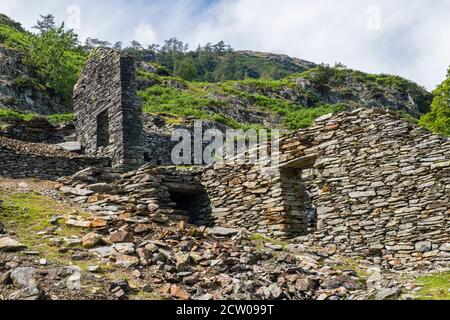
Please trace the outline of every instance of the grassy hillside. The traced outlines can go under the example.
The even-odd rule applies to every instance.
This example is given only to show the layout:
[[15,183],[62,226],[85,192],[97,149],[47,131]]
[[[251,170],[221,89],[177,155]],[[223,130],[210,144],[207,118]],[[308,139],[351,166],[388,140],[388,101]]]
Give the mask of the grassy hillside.
[[[235,128],[260,127],[276,127],[288,129],[296,129],[309,126],[317,116],[350,108],[383,108],[398,112],[414,122],[422,116],[422,125],[435,131],[448,134],[448,123],[441,120],[447,109],[442,107],[442,90],[434,92],[436,97],[433,110],[427,117],[433,97],[422,87],[398,76],[369,74],[340,67],[329,67],[282,55],[245,51],[235,51],[222,42],[191,50],[182,42],[172,37],[161,48],[155,45],[145,49],[135,41],[127,48],[115,47],[136,57],[139,62],[147,61],[142,69],[138,70],[139,94],[142,98],[145,112],[182,117],[192,117],[220,122]],[[70,120],[73,116],[65,113],[71,109],[71,93],[79,73],[86,60],[90,47],[80,45],[76,34],[62,26],[56,26],[51,16],[41,17],[41,21],[46,27],[33,34],[23,29],[20,24],[0,14],[0,45],[20,53],[20,74],[6,79],[19,93],[30,88],[44,96],[55,97],[61,106],[61,115],[54,116],[56,122]],[[9,112],[9,105],[3,105],[0,116],[34,117],[23,113]],[[6,97],[5,101],[18,104],[12,97]],[[108,44],[97,40],[97,43]]]
[[[141,90],[139,94],[144,102],[144,111],[151,113],[165,113],[177,116],[192,116],[197,118],[220,121],[233,127],[242,127],[253,125],[281,127],[287,129],[298,129],[311,125],[314,119],[328,113],[341,111],[348,108],[371,107],[388,108],[412,118],[416,118],[427,111],[432,97],[428,92],[416,84],[396,76],[367,74],[347,69],[319,66],[298,74],[293,74],[279,80],[249,79],[238,81],[231,80],[215,83],[197,82],[169,76],[164,76],[139,70],[138,75]],[[236,116],[235,109],[243,108],[249,113],[262,113],[260,117],[246,117],[250,120]],[[261,117],[265,120],[260,122]]]

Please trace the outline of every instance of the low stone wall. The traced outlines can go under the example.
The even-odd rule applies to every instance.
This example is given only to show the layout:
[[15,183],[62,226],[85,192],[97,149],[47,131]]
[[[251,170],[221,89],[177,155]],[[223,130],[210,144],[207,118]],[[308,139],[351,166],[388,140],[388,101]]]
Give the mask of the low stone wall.
[[[159,116],[154,116],[147,114],[143,114],[144,136],[144,155],[146,162],[147,162],[153,165],[174,165],[171,158],[173,148],[180,142],[176,141],[172,141],[172,136],[176,130],[187,130],[193,137],[194,131],[194,121],[192,118],[174,119],[174,123],[168,123],[167,120]],[[202,121],[202,130],[203,134],[208,130],[213,129],[225,132],[227,128],[225,125],[216,122],[208,121]],[[192,141],[191,160],[192,164],[194,164],[194,146]],[[209,144],[209,142],[205,142],[203,146],[203,151]]]
[[61,177],[73,174],[81,170],[91,166],[106,167],[110,165],[110,160],[104,158],[100,159],[82,156],[60,150],[50,145],[44,144],[33,144],[5,138],[0,138],[0,161],[1,165],[0,172],[0,176],[8,178],[20,179],[21,178],[34,178],[48,180],[56,180]]
[[194,167],[189,169],[179,169],[175,167],[157,167],[150,165],[146,165],[137,170],[124,175],[117,185],[123,193],[127,195],[127,199],[141,208],[141,214],[148,214],[177,215],[186,217],[192,223],[200,225],[208,225],[210,222],[210,203],[205,191],[199,179],[202,169]]
[[46,118],[37,117],[39,118],[28,121],[17,119],[10,119],[6,118],[0,119],[0,123],[4,126],[0,131],[0,136],[1,136],[28,142],[41,143],[49,143],[53,144],[62,143],[66,141],[75,140],[76,136],[73,124],[61,125],[55,126],[48,122]]

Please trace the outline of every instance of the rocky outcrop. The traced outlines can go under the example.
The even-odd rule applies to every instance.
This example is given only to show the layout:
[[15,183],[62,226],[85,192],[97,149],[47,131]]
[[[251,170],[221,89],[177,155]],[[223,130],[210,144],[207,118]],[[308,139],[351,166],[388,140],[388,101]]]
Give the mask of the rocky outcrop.
[[21,61],[22,57],[21,53],[5,47],[0,44],[0,107],[22,111],[26,111],[44,115],[66,113],[71,111],[69,106],[64,106],[55,95],[51,94],[27,69]]
[[317,66],[315,63],[297,58],[281,54],[277,54],[247,50],[242,51],[236,51],[236,53],[244,56],[257,58],[267,62],[267,64],[272,64],[282,68],[282,69],[289,70],[293,73],[297,73],[305,71],[313,68]]

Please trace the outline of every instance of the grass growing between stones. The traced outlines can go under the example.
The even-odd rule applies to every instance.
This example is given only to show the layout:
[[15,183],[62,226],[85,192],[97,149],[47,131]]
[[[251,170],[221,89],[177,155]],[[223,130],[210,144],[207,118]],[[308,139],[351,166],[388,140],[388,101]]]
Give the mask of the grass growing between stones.
[[145,280],[139,279],[135,277],[128,271],[123,271],[117,270],[119,271],[112,271],[104,275],[111,281],[122,280],[126,280],[132,290],[130,294],[130,300],[146,301],[159,300],[165,300],[159,293],[155,291],[151,292],[147,292],[140,290],[145,284]]
[[38,118],[43,117],[47,119],[51,124],[55,125],[62,124],[66,124],[70,123],[74,121],[75,117],[73,113],[57,114],[50,115],[46,116],[42,116],[34,113],[17,111],[12,109],[4,108],[0,108],[0,120],[5,119],[10,119],[26,121],[31,121]]
[[278,240],[270,238],[260,234],[252,234],[249,239],[257,245],[257,249],[259,247],[263,248],[266,243],[273,245],[280,246],[282,246],[283,250],[286,250],[289,243]]
[[[55,216],[74,212],[73,208],[61,203],[57,202],[50,198],[34,193],[8,193],[0,190],[0,198],[3,202],[3,208],[0,212],[0,220],[4,223],[7,230],[13,231],[20,242],[27,246],[29,251],[33,251],[38,252],[41,258],[45,258],[51,261],[67,264],[70,264],[70,257],[60,252],[58,246],[52,246],[46,238],[50,237],[66,238],[82,236],[83,230],[78,228],[70,227],[63,224],[56,228],[54,233],[49,232],[56,227],[51,224],[50,219]],[[47,232],[52,236],[43,235],[41,232]]]
[[423,287],[418,293],[417,300],[450,300],[450,272],[445,272],[439,274],[431,275],[418,278],[415,280]]
[[362,268],[361,265],[356,258],[344,257],[343,257],[339,259],[339,264],[333,265],[333,269],[343,271],[354,271],[356,275],[360,280],[363,285],[366,279],[367,280],[370,276],[366,269]]

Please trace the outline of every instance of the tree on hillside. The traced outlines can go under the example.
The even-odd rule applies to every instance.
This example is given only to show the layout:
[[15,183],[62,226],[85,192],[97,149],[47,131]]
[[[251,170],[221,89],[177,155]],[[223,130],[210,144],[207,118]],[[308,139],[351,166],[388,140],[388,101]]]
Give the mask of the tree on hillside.
[[84,45],[84,49],[87,51],[91,50],[95,48],[108,48],[112,46],[110,42],[97,39],[98,38],[89,38],[91,37],[87,38]]
[[187,80],[190,81],[195,80],[197,76],[197,69],[194,62],[193,58],[188,56],[182,59],[175,61],[174,69],[173,71],[174,75]]
[[446,80],[433,91],[434,98],[432,103],[430,112],[421,117],[419,124],[424,127],[432,131],[442,134],[450,136],[450,69],[449,67]]
[[186,44],[179,40],[175,37],[174,37],[165,41],[165,43],[161,49],[162,52],[172,53],[174,52],[181,53],[185,53],[190,50],[189,49],[189,44],[186,43]]
[[155,53],[152,48],[151,46],[148,48],[144,48],[140,42],[134,40],[134,41],[131,42],[129,47],[124,48],[123,51],[132,56],[136,59],[140,61],[142,61],[149,62],[154,60],[155,58]]
[[116,50],[117,50],[121,51],[123,46],[123,43],[120,41],[119,41],[115,43],[112,48]]
[[32,66],[39,79],[51,90],[61,98],[65,104],[70,103],[72,93],[72,89],[77,79],[77,74],[83,64],[83,60],[69,59],[75,51],[79,50],[79,44],[77,35],[71,30],[65,31],[64,23],[59,27],[53,27],[51,16],[45,16],[47,22],[37,21],[40,27],[41,33],[31,38],[31,43],[29,51],[25,57],[27,65]]
[[46,14],[48,15],[40,15],[40,19],[38,20],[36,25],[31,28],[37,29],[40,33],[40,34],[44,34],[52,30],[56,29],[55,17],[50,14]]

